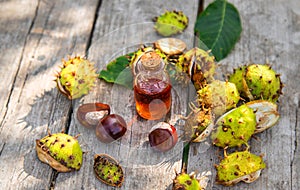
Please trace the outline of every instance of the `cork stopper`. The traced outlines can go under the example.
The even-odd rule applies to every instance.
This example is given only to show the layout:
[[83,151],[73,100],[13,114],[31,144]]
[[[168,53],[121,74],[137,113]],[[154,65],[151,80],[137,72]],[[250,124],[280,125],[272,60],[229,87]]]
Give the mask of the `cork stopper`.
[[161,58],[157,53],[153,52],[148,52],[144,54],[141,58],[141,62],[143,66],[147,69],[149,69],[154,70],[159,68],[161,63]]

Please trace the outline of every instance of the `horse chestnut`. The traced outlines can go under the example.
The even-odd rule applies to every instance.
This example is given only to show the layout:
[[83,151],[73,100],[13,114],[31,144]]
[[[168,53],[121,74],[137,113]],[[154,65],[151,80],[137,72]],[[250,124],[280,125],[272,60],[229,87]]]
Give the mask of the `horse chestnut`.
[[88,103],[80,106],[79,107],[77,111],[77,118],[78,120],[81,124],[82,125],[88,128],[94,128],[98,124],[101,119],[110,114],[110,106],[106,104],[100,103]]
[[178,137],[177,132],[175,127],[165,122],[159,122],[158,124],[154,125],[150,131],[149,136],[148,134],[150,146],[159,151],[164,152],[168,151],[169,150],[175,146],[178,140]]
[[124,135],[127,130],[127,125],[124,119],[119,115],[115,114],[111,114],[101,119],[101,120],[96,127],[96,135],[98,139],[102,142],[107,143],[109,143],[113,141],[118,139]]

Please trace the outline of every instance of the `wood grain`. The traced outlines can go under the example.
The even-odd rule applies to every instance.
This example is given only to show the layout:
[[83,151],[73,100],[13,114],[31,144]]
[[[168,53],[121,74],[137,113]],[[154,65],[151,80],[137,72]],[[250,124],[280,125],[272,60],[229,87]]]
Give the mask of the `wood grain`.
[[[165,153],[156,152],[149,148],[148,137],[148,133],[152,126],[158,121],[145,121],[137,117],[134,106],[133,91],[120,86],[108,84],[103,81],[99,81],[96,89],[87,96],[82,99],[83,103],[98,101],[108,103],[112,108],[112,113],[116,113],[122,115],[128,123],[132,123],[124,137],[120,140],[108,145],[102,143],[97,140],[93,131],[87,131],[75,122],[71,124],[70,133],[74,134],[78,133],[82,134],[82,144],[86,145],[88,152],[86,156],[87,163],[76,174],[58,175],[56,186],[59,189],[67,189],[72,183],[75,186],[91,189],[111,189],[92,177],[92,161],[94,154],[101,153],[106,153],[119,160],[125,171],[125,180],[121,189],[165,189],[170,188],[176,171],[180,171],[183,146],[181,141],[172,151]],[[92,60],[97,64],[98,68],[105,68],[107,63],[118,56],[134,51],[144,43],[152,43],[161,37],[157,35],[153,28],[152,18],[162,13],[167,9],[177,9],[181,10],[189,16],[191,23],[195,21],[195,12],[197,8],[196,0],[188,5],[183,5],[178,1],[160,3],[153,1],[121,1],[111,4],[111,2],[103,1],[99,10],[92,41],[88,54],[88,58]],[[185,115],[187,102],[187,89],[183,89],[174,86],[172,94],[173,100],[171,115],[176,114]],[[191,48],[194,37],[192,24],[186,31],[185,40]],[[74,104],[74,113],[80,104]]]
[[[109,84],[101,80],[97,81],[97,87],[88,95],[80,99],[71,101],[59,93],[55,87],[54,77],[62,58],[67,59],[67,55],[78,55],[85,56],[95,63],[99,70],[103,69],[109,61],[118,56],[136,49],[140,44],[152,42],[160,38],[153,29],[152,18],[168,10],[182,10],[189,18],[189,26],[183,34],[176,36],[186,42],[191,49],[195,40],[193,29],[197,14],[199,1],[193,0],[186,3],[179,0],[173,1],[112,0],[108,1],[87,1],[79,0],[73,1],[61,0],[57,1],[43,0],[14,0],[0,2],[0,87],[0,164],[0,189],[115,189],[103,184],[96,179],[92,170],[94,153],[107,153],[119,160],[125,171],[125,181],[122,189],[171,189],[172,179],[182,166],[182,142],[169,152],[159,153],[150,149],[147,140],[148,131],[156,122],[147,122],[137,117],[135,112],[132,91],[116,85]],[[298,63],[300,59],[300,6],[297,0],[284,1],[280,0],[253,1],[231,0],[240,12],[243,26],[242,36],[230,55],[220,63],[218,76],[225,79],[223,73],[230,73],[233,68],[250,62],[261,63],[268,61],[277,72],[281,74],[285,86],[284,93],[278,104],[281,117],[277,125],[250,140],[251,152],[264,155],[267,166],[258,180],[251,184],[240,183],[230,189],[300,189],[300,174],[299,122],[300,92],[299,87],[300,75]],[[64,127],[70,135],[81,134],[79,140],[85,153],[82,167],[79,171],[70,173],[58,173],[38,160],[35,151],[35,140],[45,136],[48,128],[53,133],[60,132]],[[97,140],[93,131],[80,126],[74,116],[80,104],[97,101],[112,105],[112,112],[122,115],[129,124],[128,132],[122,139],[110,144],[103,144]],[[222,151],[208,143],[191,144],[188,162],[188,172],[194,171],[201,172],[209,170],[213,172],[207,189],[228,189],[215,184],[215,170],[213,164],[220,162],[218,156],[222,156]],[[175,85],[172,92],[173,100],[171,116],[187,114],[187,104],[195,97],[192,90]],[[204,8],[212,1],[205,1]]]
[[[285,85],[284,90],[284,94],[280,99],[278,104],[281,117],[278,123],[273,128],[256,135],[250,142],[251,152],[259,155],[262,154],[267,166],[263,171],[261,176],[258,180],[251,184],[240,183],[230,189],[299,189],[299,172],[299,138],[299,83],[300,79],[298,62],[299,58],[299,54],[297,50],[299,46],[299,14],[299,4],[294,1],[283,2],[279,0],[273,1],[249,1],[233,0],[232,3],[236,6],[240,13],[243,26],[242,36],[229,56],[220,62],[221,66],[220,72],[231,74],[233,68],[250,62],[257,63],[264,63],[269,62],[274,70],[281,74],[281,77]],[[215,147],[208,146],[204,143],[200,144],[193,144],[189,156],[189,171],[195,170],[200,172],[208,170],[212,171],[211,181],[208,189],[228,189],[215,184],[215,176],[216,172],[213,165],[219,163],[219,156],[223,156],[223,151]]]
[[[35,139],[39,139],[47,134],[47,127],[52,133],[61,131],[64,127],[68,127],[71,102],[57,92],[54,81],[55,71],[61,63],[61,58],[67,58],[67,55],[79,53],[85,53],[87,44],[93,24],[97,1],[13,1],[1,3],[7,5],[1,13],[6,15],[0,18],[9,23],[5,28],[1,24],[1,31],[7,31],[8,35],[7,45],[3,50],[6,54],[1,62],[8,66],[12,64],[12,69],[4,69],[1,63],[1,73],[8,73],[1,75],[6,77],[1,80],[1,86],[3,90],[11,91],[10,94],[4,93],[3,94],[7,102],[7,109],[0,129],[1,143],[0,164],[1,170],[0,174],[1,178],[0,186],[6,189],[49,189],[54,174],[52,169],[48,166],[38,161],[35,150]],[[78,22],[81,20],[85,20],[85,22]],[[14,50],[15,46],[19,47]]]

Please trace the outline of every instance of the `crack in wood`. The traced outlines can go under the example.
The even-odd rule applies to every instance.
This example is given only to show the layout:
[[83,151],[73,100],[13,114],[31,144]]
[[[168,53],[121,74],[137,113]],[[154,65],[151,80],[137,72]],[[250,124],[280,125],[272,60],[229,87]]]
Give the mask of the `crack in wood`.
[[2,145],[1,149],[0,150],[0,158],[1,156],[3,151],[6,144],[5,141]]
[[[40,4],[41,0],[38,0],[37,7],[36,5],[35,13],[29,27],[22,47],[23,47],[21,53],[20,58],[16,72],[13,80],[11,89],[8,95],[8,99],[6,104],[5,107],[6,108],[4,113],[3,118],[0,122],[0,130],[2,125],[3,127],[3,122],[4,122],[7,115],[7,111],[10,103],[14,89],[21,67],[22,61],[23,63],[24,53],[28,43],[29,37],[32,33],[32,31],[34,28],[35,23],[38,16],[38,13],[40,8]],[[51,4],[50,10],[47,18],[46,18],[44,26],[46,26],[48,22],[50,16],[54,6],[54,4]],[[23,88],[26,83],[28,75],[27,73],[23,82],[21,90],[22,89],[25,89]],[[41,39],[42,39],[42,35],[38,40],[37,45],[37,48],[39,44]],[[21,97],[22,92],[20,92],[19,96],[17,101],[19,102]],[[29,62],[28,67],[29,67],[31,62]]]
[[[7,126],[10,127],[10,124],[8,126],[8,118],[15,118],[12,116],[19,115],[14,113],[10,114],[13,112],[19,113],[15,109],[13,110],[14,105],[12,105],[16,103],[21,104],[16,101],[16,94],[19,93],[22,95],[25,91],[22,92],[20,88],[16,88],[25,84],[25,88],[30,81],[31,77],[30,73],[26,75],[22,74],[22,79],[18,75],[34,66],[35,62],[30,63],[31,59],[25,58],[29,56],[26,52],[34,53],[35,55],[39,52],[39,48],[43,48],[43,38],[48,37],[46,36],[49,32],[49,37],[53,37],[51,39],[58,36],[52,35],[52,30],[46,30],[49,28],[53,29],[53,32],[56,32],[56,27],[57,21],[53,19],[52,14],[56,13],[56,9],[61,6],[57,4],[53,9],[53,3],[48,0],[35,0],[35,6],[31,8],[32,14],[29,15],[27,21],[30,22],[26,24],[25,31],[20,30],[18,31],[22,37],[21,41],[19,41],[19,45],[21,46],[17,55],[12,55],[17,58],[15,62],[16,66],[13,73],[11,77],[14,77],[18,76],[13,87],[17,89],[14,89],[8,89],[8,92],[5,98],[5,102],[3,104],[3,114],[5,111],[5,106],[6,104],[7,114],[5,118],[5,116],[0,119],[0,131],[4,132],[6,130]],[[300,126],[299,125],[298,118],[300,118],[300,114],[299,110],[300,106],[300,101],[293,99],[295,104],[291,105],[291,109],[287,107],[285,111],[290,110],[290,114],[283,114],[284,118],[281,127],[276,134],[280,141],[277,143],[282,143],[287,150],[284,154],[288,153],[288,155],[282,156],[281,150],[279,150],[278,155],[268,154],[270,155],[269,166],[275,166],[274,170],[270,169],[264,171],[264,176],[262,176],[262,181],[258,181],[254,184],[250,186],[240,186],[234,187],[234,189],[251,188],[256,186],[261,188],[272,189],[276,188],[289,189],[297,189],[299,183],[297,183],[298,179],[299,167],[298,163],[300,149],[299,148],[299,129],[296,128]],[[13,173],[14,177],[10,178],[11,175],[7,175],[8,171],[6,167],[1,174],[5,177],[1,178],[8,181],[10,179],[12,180],[9,188],[14,188],[14,185],[21,184],[17,186],[31,188],[31,184],[36,189],[42,189],[36,185],[40,185],[42,183],[44,190],[44,183],[46,183],[46,189],[63,189],[64,186],[67,190],[69,185],[72,181],[75,185],[74,188],[90,189],[99,184],[89,182],[93,182],[93,178],[90,179],[91,176],[87,176],[85,172],[87,171],[90,172],[89,166],[86,166],[82,172],[76,174],[76,180],[73,179],[73,177],[65,179],[64,174],[60,175],[54,170],[50,168],[38,165],[39,166],[35,165],[32,159],[34,155],[30,153],[30,157],[26,157],[29,154],[20,154],[21,157],[25,156],[27,161],[24,161],[25,170],[30,175],[29,179],[25,174],[13,161],[12,163],[13,165],[9,174]],[[59,92],[54,90],[50,92],[45,96],[41,97],[39,100],[47,110],[47,113],[40,115],[45,118],[35,120],[35,117],[29,114],[27,116],[28,120],[32,120],[33,126],[43,126],[48,123],[48,126],[55,129],[60,128],[65,126],[68,128],[67,132],[72,133],[77,130],[76,127],[73,131],[73,123],[71,125],[70,121],[71,117],[74,117],[75,110],[73,109],[74,105],[70,105],[71,101],[66,100]],[[91,47],[96,41],[95,37],[98,30],[96,23],[98,23],[101,16],[101,24],[102,22],[102,7],[106,5],[106,1],[96,0],[93,4],[93,11],[89,17],[89,22],[93,23],[93,27],[91,26],[86,34],[87,38],[84,38],[84,43],[77,38],[71,38],[72,41],[71,44],[65,42],[67,49],[62,44],[61,48],[70,51],[72,51],[78,43],[83,43],[84,46],[83,49],[87,53],[92,49]],[[256,39],[252,40],[255,36],[261,39],[264,37],[257,34],[255,34],[261,31],[256,31],[255,27],[250,27],[246,26],[244,32],[245,30],[244,36],[246,39],[240,42],[247,42],[236,49],[242,53],[233,54],[234,58],[232,63],[228,64],[231,66],[230,64],[238,64],[235,62],[239,62],[239,59],[248,59],[252,57],[251,54],[255,55],[256,50],[253,50],[252,46],[260,45],[260,43],[255,40]],[[216,155],[211,156],[216,149],[211,150],[206,154],[210,156],[204,157],[207,155],[193,155],[192,151],[197,150],[195,146],[190,146],[190,150],[186,151],[191,153],[187,156],[189,164],[188,170],[192,171],[199,168],[199,165],[206,167],[214,161]],[[32,145],[33,141],[27,142],[27,136],[23,135],[25,136],[17,139],[25,145],[13,147],[11,150],[9,135],[4,137],[5,138],[0,138],[0,159],[9,156],[7,153],[15,151],[16,152],[22,152],[26,149]],[[141,182],[142,185],[144,180],[148,180],[146,177],[142,178],[142,181],[134,176],[141,177],[146,175],[141,175],[139,171],[135,171],[140,168],[133,168],[134,172],[128,169],[128,180],[126,186],[129,190],[130,188],[127,187],[139,187],[138,184],[131,185],[130,182],[135,183]],[[250,24],[256,26],[255,20],[249,19],[245,16],[248,16],[250,11],[254,7],[249,4],[240,3],[242,4],[238,4],[243,12],[241,12],[245,18],[245,23],[249,25]],[[287,77],[286,80],[289,79],[290,73],[292,69],[293,64],[292,66],[283,66],[282,71],[283,73],[288,72],[284,77]],[[262,135],[269,140],[257,143],[260,144],[266,142],[276,143],[271,137],[273,133],[268,132]],[[42,132],[44,128],[31,130],[29,137],[31,134],[35,136]],[[104,28],[107,24],[119,24],[119,21],[111,20],[108,19],[109,22],[104,21],[105,25],[99,25]],[[131,133],[129,144],[129,150],[133,150],[134,147],[130,147],[134,145],[133,137]],[[262,43],[261,51],[265,52],[262,55],[266,56],[266,51],[263,51],[264,49],[269,47],[269,44]],[[273,175],[272,174],[275,169],[278,171],[278,176],[281,176],[280,180],[278,180],[277,176]],[[39,111],[39,102],[35,104],[33,111]],[[223,189],[222,187],[211,184],[210,187],[214,189]],[[37,19],[41,16],[41,20],[35,20],[34,15],[34,10],[38,14]],[[276,49],[271,47],[270,54],[271,59],[273,55],[273,50],[276,54]],[[288,48],[282,43],[284,52],[292,46],[292,42]],[[193,95],[192,90],[188,96],[190,98],[187,100],[192,100]],[[275,146],[275,150],[278,150],[276,144],[272,146],[267,146],[266,150]],[[291,131],[285,131],[282,134],[282,128],[284,131],[284,127],[288,127]],[[283,162],[282,166],[287,166],[285,167],[278,166],[277,161]],[[26,38],[27,38],[24,49],[22,53],[22,46]],[[155,11],[150,12],[146,12],[146,16],[150,17],[150,13],[155,13]],[[112,19],[118,19],[120,18],[118,14],[120,12],[113,13],[118,16]],[[284,58],[279,58],[274,61],[279,63]],[[2,161],[0,162],[6,165],[11,163],[10,162]],[[265,15],[263,13],[259,13],[259,19]],[[50,98],[47,96],[50,96],[52,103],[45,102]],[[26,99],[20,98],[21,102],[26,102]],[[4,184],[4,186],[10,182],[1,182],[0,184]],[[153,179],[150,178],[148,183],[153,183]],[[262,149],[261,147],[257,147],[256,152]],[[162,184],[157,184],[162,187],[164,182],[158,181]],[[20,60],[20,70],[17,70],[19,62]],[[7,95],[8,95],[10,90],[11,90],[10,99]],[[295,94],[288,92],[287,96]],[[204,2],[204,0],[200,0],[196,3]],[[27,133],[27,130],[23,130],[22,133]],[[184,162],[179,160],[179,165]],[[35,167],[40,168],[41,166],[41,170],[37,170]],[[102,2],[101,10],[98,10]],[[117,11],[121,11],[124,9],[117,9]],[[58,38],[53,41],[57,43]],[[101,88],[101,91],[108,90]],[[127,10],[131,10],[133,9],[124,8]],[[45,176],[41,177],[40,173],[41,175],[46,174]],[[21,52],[24,56],[24,57],[21,57]],[[49,67],[46,64],[44,68]],[[38,70],[34,73],[37,73],[41,70]],[[121,152],[120,147],[119,148],[118,152]],[[161,169],[167,166],[163,165]],[[38,8],[37,6],[37,2],[39,2]],[[51,14],[49,17],[49,9]],[[122,22],[125,21],[121,17]],[[49,46],[53,44],[49,42]],[[161,175],[166,178],[167,174],[166,172],[166,176]],[[131,22],[129,18],[128,21],[126,22]],[[70,50],[69,45],[72,45]],[[110,14],[109,11],[105,13]],[[46,8],[44,5],[46,2]],[[281,32],[280,30],[275,32]],[[63,53],[62,51],[57,53]],[[63,109],[63,112],[59,112]],[[289,126],[283,126],[285,125],[291,125]],[[12,128],[8,129],[12,131]],[[52,6],[51,11],[50,6]],[[28,33],[26,37],[26,35],[27,31]],[[33,72],[29,70],[28,72]],[[284,122],[287,120],[289,122]],[[149,171],[148,169],[144,171]],[[97,8],[94,6],[97,5]],[[95,13],[94,10],[97,10]],[[278,67],[281,69],[281,66]],[[15,78],[12,78],[11,81]],[[198,8],[201,9],[200,6]],[[195,10],[197,11],[197,7]],[[133,19],[136,17],[132,17]],[[47,24],[49,21],[49,25]],[[29,46],[31,46],[29,50]],[[54,62],[53,60],[50,62]],[[23,84],[24,78],[25,80]],[[293,119],[289,119],[289,117]],[[291,182],[292,186],[290,186]],[[101,188],[101,186],[97,188]],[[143,9],[139,10],[142,11]],[[185,107],[186,105],[182,106]],[[209,159],[202,159],[207,158]],[[105,31],[105,29],[102,30]],[[19,125],[19,123],[16,124]],[[281,146],[278,147],[281,148]],[[196,153],[199,154],[199,152]]]
[[[40,0],[38,0],[37,7],[36,5],[35,13],[29,28],[28,32],[27,32],[24,44],[22,51],[21,58],[20,57],[19,67],[17,71],[16,76],[17,76],[21,67],[21,65],[23,61],[24,53],[27,46],[28,40],[30,36],[32,33],[32,31],[34,28],[35,23],[38,16],[38,14],[40,6]],[[23,82],[21,90],[22,88],[23,90],[26,83],[28,77],[28,73],[27,73]],[[21,97],[22,91],[21,91],[18,98],[18,102],[19,102]],[[42,37],[41,36],[38,40],[37,47],[39,43]],[[15,79],[13,83],[13,87],[14,86],[17,77],[15,77]],[[28,65],[29,68],[31,64],[31,60]],[[45,26],[47,23],[46,21]],[[15,88],[11,88],[13,89]]]
[[[94,32],[96,23],[98,16],[98,12],[100,8],[102,2],[103,1],[99,0],[97,6],[94,19],[93,21],[93,25],[88,39],[87,42],[86,48],[85,52],[87,58],[88,55],[88,51],[91,45]],[[64,128],[64,133],[68,134],[71,125],[74,106],[71,102],[68,112],[67,117]],[[56,180],[57,180],[59,174],[57,171],[53,170],[53,172],[50,178],[50,183],[49,190],[51,190],[55,189]],[[71,49],[75,49],[74,48],[76,45],[76,38],[72,40],[72,45]],[[48,14],[47,21],[49,17],[49,15]]]
[[102,2],[102,0],[99,0],[96,6],[97,6],[95,12],[93,23],[92,27],[88,40],[85,52],[87,58],[88,56],[88,52],[90,47],[92,43],[92,41],[94,34],[96,23],[98,19],[99,14],[98,13],[100,9]]
[[[294,145],[294,149],[292,150],[293,152],[290,166],[291,168],[290,176],[291,182],[291,184],[294,184],[293,179],[293,173],[295,169],[293,169],[294,167],[294,163],[296,158],[297,160],[297,154],[298,150],[297,152],[298,144],[298,138],[297,134],[298,130],[297,131],[298,123],[298,108],[296,108],[295,115],[295,123],[294,128],[295,126],[294,132],[295,136]],[[293,189],[293,186],[291,186],[291,190]]]
[[[64,133],[68,134],[72,118],[73,110],[73,106],[71,102],[70,108],[69,108],[66,120],[64,130],[63,128],[64,132]],[[52,169],[52,173],[49,181],[50,183],[49,190],[54,190],[55,188],[56,180],[58,176],[59,173],[56,170]],[[55,106],[54,109],[50,109],[52,110],[50,114],[51,119],[49,119],[48,126],[50,125],[53,120],[53,118],[55,118],[54,114],[56,109],[55,110]],[[62,95],[59,93],[57,93],[57,98],[60,98],[58,97]],[[54,105],[56,105],[55,103]]]
[[69,132],[70,127],[72,119],[73,111],[73,104],[71,103],[67,116],[67,119],[65,125],[65,133],[68,134]]
[[[35,13],[28,29],[24,43],[22,47],[23,47],[21,52],[20,59],[18,65],[12,84],[10,91],[8,95],[8,99],[5,106],[5,110],[2,121],[0,122],[0,126],[2,126],[7,114],[8,106],[10,102],[13,93],[13,89],[14,89],[18,74],[20,70],[22,61],[23,61],[24,53],[26,46],[28,38],[31,32],[38,14],[39,4],[40,6],[40,0],[39,0],[35,10]],[[25,81],[24,82],[25,84]]]
[[59,173],[55,170],[53,170],[53,172],[50,178],[50,183],[49,190],[51,190],[55,189],[55,187],[56,179]]

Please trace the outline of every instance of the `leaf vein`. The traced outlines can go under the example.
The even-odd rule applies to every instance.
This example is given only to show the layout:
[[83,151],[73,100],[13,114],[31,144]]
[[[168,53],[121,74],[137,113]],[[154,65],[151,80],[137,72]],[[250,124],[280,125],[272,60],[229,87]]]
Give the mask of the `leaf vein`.
[[222,32],[222,29],[224,25],[225,16],[226,10],[225,12],[226,8],[226,2],[227,4],[226,0],[224,0],[222,9],[221,20],[221,25],[218,31],[216,39],[214,43],[212,44],[211,49],[215,49],[214,48],[216,44],[219,39]]

